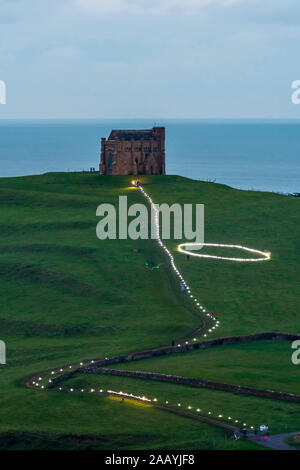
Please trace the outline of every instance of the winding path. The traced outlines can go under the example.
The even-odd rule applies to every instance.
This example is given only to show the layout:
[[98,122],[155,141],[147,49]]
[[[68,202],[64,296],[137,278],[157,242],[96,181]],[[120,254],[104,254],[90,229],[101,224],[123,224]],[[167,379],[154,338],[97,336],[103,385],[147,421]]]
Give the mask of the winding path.
[[257,444],[276,450],[297,450],[296,448],[291,446],[285,442],[283,441],[287,438],[292,436],[296,434],[298,434],[298,432],[294,432],[290,433],[286,433],[270,436],[266,439],[262,436],[258,436],[258,437],[255,436],[249,437],[249,440]]
[[[186,410],[169,407],[167,401],[164,405],[156,403],[156,399],[152,399],[142,396],[136,396],[130,393],[126,393],[109,390],[73,390],[72,388],[64,390],[62,386],[56,388],[57,386],[77,372],[85,371],[89,367],[103,367],[105,365],[124,361],[124,357],[119,357],[115,358],[107,358],[95,361],[93,360],[83,361],[78,364],[67,365],[57,369],[44,372],[28,378],[24,380],[23,384],[28,387],[33,389],[45,390],[67,391],[71,393],[81,393],[85,392],[103,396],[118,396],[123,399],[147,402],[163,410],[189,417],[213,424],[234,431],[248,424],[235,420],[230,417],[225,421],[222,415],[215,417],[201,414],[199,409],[194,412]],[[257,250],[239,245],[232,245],[205,243],[184,243],[177,246],[180,252],[192,256],[242,262],[255,262],[268,261],[271,257],[271,253]],[[159,212],[152,199],[138,182],[133,181],[132,184],[138,189],[149,202],[155,214],[155,222],[156,238],[158,243],[161,248],[169,258],[171,267],[192,303],[194,308],[197,308],[199,313],[207,317],[202,327],[195,330],[205,338],[217,328],[220,326],[220,322],[214,316],[212,317],[205,306],[193,295],[190,287],[176,266],[174,261],[174,257],[169,250],[163,243],[160,237]],[[228,248],[241,250],[259,255],[257,258],[240,258],[224,257],[206,254],[196,253],[193,249],[201,247],[206,246]],[[176,349],[180,348],[183,352],[190,349],[187,345],[191,342],[195,345],[203,346],[203,342],[199,343],[197,338],[193,337],[188,337],[183,340],[184,344],[177,343]],[[268,439],[268,444],[274,443],[278,445],[279,436],[274,436]],[[250,437],[252,441],[266,446],[266,443],[260,441],[258,437]],[[131,355],[131,360],[140,355],[142,357],[145,352],[141,351],[142,352]],[[249,430],[254,428],[249,426]],[[290,449],[294,449],[284,444]]]

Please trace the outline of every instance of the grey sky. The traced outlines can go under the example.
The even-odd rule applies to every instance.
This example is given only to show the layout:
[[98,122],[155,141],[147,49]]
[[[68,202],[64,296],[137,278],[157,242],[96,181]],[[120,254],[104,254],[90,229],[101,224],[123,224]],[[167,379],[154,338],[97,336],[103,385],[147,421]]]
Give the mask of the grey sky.
[[0,105],[0,118],[164,118],[300,118],[300,106],[293,105],[290,98],[292,81],[300,78],[299,48],[300,40],[300,2],[295,0],[53,0],[0,0],[0,80],[5,80],[7,87],[7,105]]

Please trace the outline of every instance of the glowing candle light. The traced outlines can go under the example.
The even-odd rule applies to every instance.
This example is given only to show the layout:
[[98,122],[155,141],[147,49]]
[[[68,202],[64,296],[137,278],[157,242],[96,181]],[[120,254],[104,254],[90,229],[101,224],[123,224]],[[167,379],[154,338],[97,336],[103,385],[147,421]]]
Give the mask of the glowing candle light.
[[[254,249],[239,245],[218,244],[210,243],[184,243],[177,246],[180,252],[191,256],[205,258],[210,258],[222,260],[226,260],[240,262],[258,262],[270,260],[271,256],[271,252],[267,251],[268,252],[263,252],[259,250]],[[260,256],[257,258],[242,258],[224,257],[212,255],[196,253],[193,250],[192,252],[183,248],[190,247],[194,248],[198,246],[198,247],[209,246],[217,247],[232,248],[242,250],[248,252],[254,253]]]

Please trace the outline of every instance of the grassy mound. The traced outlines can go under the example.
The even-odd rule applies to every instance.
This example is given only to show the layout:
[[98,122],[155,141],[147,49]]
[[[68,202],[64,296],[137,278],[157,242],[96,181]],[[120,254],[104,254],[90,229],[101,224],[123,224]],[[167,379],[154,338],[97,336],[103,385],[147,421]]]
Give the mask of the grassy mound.
[[[85,397],[27,390],[21,384],[24,377],[50,368],[85,359],[111,356],[170,343],[172,339],[182,337],[201,325],[201,318],[188,309],[168,276],[166,261],[152,240],[99,241],[96,237],[96,208],[101,202],[117,204],[119,195],[128,195],[129,203],[144,202],[141,193],[129,189],[130,177],[100,177],[94,174],[72,173],[52,173],[39,176],[0,179],[0,333],[7,346],[7,365],[0,367],[1,385],[0,432],[18,434],[16,446],[22,447],[22,436],[48,436],[52,443],[62,435],[98,435],[100,422],[102,444],[90,444],[96,448],[161,448],[162,444],[170,448],[225,448],[250,444],[232,443],[225,431],[177,416],[165,416],[164,412],[150,408],[142,411],[130,405],[116,410],[116,404],[89,396]],[[240,191],[221,185],[199,182],[173,176],[145,177],[143,184],[155,202],[205,203],[206,213],[205,237],[207,242],[235,243],[272,252],[272,262],[242,265],[221,261],[187,260],[175,250],[180,240],[166,243],[175,253],[176,263],[203,303],[215,312],[222,325],[213,335],[245,334],[273,330],[296,333],[299,286],[297,280],[300,261],[297,232],[300,219],[298,199],[265,193]],[[149,270],[144,265],[149,258],[161,264],[161,269]],[[114,438],[116,429],[123,431]],[[134,441],[137,435],[147,437]],[[199,443],[199,433],[204,437]]]

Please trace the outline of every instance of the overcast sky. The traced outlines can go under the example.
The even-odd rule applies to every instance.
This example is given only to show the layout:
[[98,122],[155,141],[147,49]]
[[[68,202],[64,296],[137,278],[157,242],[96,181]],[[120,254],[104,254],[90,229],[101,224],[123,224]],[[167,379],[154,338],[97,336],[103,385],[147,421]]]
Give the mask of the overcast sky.
[[300,118],[300,107],[291,103],[291,82],[300,78],[300,0],[0,0],[0,79],[7,83],[7,105],[0,105],[0,118],[256,118]]

